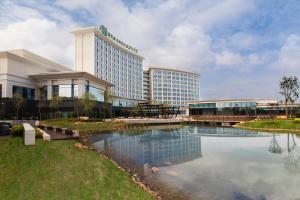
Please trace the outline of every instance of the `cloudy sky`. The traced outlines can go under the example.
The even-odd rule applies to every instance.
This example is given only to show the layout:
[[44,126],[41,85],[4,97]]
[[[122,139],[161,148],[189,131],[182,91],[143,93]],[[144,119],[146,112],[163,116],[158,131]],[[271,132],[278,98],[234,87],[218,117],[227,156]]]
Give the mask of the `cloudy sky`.
[[284,75],[295,75],[300,77],[300,0],[294,0],[143,0],[38,0],[14,1],[0,0],[0,50],[23,48],[46,57],[73,68],[74,64],[74,38],[69,32],[79,27],[104,25],[116,36],[125,42],[139,49],[140,54],[145,57],[144,66],[153,65],[192,70],[201,74],[201,95],[202,99],[215,98],[281,98],[278,94],[278,80]]

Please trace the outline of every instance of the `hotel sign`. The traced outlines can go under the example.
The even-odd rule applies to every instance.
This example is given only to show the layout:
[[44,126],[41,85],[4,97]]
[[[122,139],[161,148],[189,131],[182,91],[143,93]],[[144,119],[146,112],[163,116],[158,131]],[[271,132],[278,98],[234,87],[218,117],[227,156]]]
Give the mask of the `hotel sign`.
[[138,53],[138,50],[136,48],[132,47],[129,45],[121,41],[109,32],[108,32],[106,27],[102,25],[101,25],[99,29],[102,33],[104,35],[110,39],[114,41],[120,45],[136,53]]

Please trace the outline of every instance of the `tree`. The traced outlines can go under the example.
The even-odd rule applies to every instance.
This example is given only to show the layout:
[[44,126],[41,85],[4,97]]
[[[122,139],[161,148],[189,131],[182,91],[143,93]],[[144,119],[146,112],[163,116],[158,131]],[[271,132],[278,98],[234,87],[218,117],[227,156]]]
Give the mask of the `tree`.
[[86,92],[79,100],[79,105],[83,107],[84,113],[88,116],[90,116],[90,114],[95,106],[96,102],[96,97],[92,94],[88,92]]
[[295,102],[299,97],[299,87],[298,78],[294,76],[287,77],[285,76],[281,79],[280,84],[280,93],[284,98],[286,114],[286,118],[288,118],[288,102]]
[[109,113],[111,119],[112,117],[112,112],[110,108],[109,110],[109,104],[112,104],[114,99],[114,97],[111,92],[109,88],[107,86],[104,92],[104,107],[105,119],[106,117],[106,113],[110,112]]
[[37,106],[39,114],[39,120],[43,119],[42,118],[41,114],[42,115],[41,109],[42,110],[43,105],[44,107],[44,99],[43,101],[40,97],[40,99],[37,103]]
[[19,112],[20,110],[23,106],[25,102],[25,100],[22,95],[18,94],[14,94],[13,97],[13,103],[16,109],[16,118],[19,119]]
[[50,106],[51,112],[51,118],[53,118],[53,113],[57,112],[59,109],[60,104],[62,100],[62,98],[58,96],[54,96],[50,101],[49,108]]
[[74,102],[74,106],[76,113],[78,120],[79,118],[79,114],[80,108],[81,104],[80,106],[80,101],[78,97],[73,97]]

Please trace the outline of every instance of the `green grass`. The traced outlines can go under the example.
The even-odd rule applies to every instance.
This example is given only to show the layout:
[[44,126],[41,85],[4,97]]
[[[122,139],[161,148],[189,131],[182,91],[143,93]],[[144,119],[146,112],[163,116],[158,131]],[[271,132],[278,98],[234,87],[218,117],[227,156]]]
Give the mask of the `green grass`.
[[298,120],[294,120],[290,119],[292,120],[267,120],[255,121],[247,122],[242,124],[238,124],[239,127],[251,128],[258,129],[278,129],[293,130],[300,131],[300,121]]
[[0,138],[0,199],[15,200],[20,199],[24,200],[29,199],[48,199],[70,199],[74,200],[79,199],[110,199],[115,200],[120,199],[126,199],[130,200],[139,199],[154,199],[131,181],[130,177],[124,172],[120,170],[113,164],[95,152],[87,150],[83,150],[73,147],[74,141],[59,141],[45,142],[41,140],[37,140],[35,146],[24,146],[22,142],[22,138]]
[[98,133],[102,131],[110,130],[119,129],[123,128],[125,125],[125,123],[119,122],[85,122],[79,121],[76,119],[51,119],[53,120],[48,120],[42,121],[42,124],[47,124],[45,125],[53,126],[61,128],[67,128],[75,130],[79,130],[81,136],[82,135],[90,134],[94,133]]

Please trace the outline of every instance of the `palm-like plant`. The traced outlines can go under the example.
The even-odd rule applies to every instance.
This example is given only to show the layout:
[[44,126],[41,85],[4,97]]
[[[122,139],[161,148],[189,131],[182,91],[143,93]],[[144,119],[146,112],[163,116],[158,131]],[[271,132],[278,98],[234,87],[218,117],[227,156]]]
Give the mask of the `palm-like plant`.
[[51,112],[51,118],[53,118],[53,114],[55,114],[59,109],[60,103],[61,105],[62,98],[58,96],[53,96],[51,100],[50,101],[49,108],[50,106]]
[[106,113],[109,113],[110,117],[111,119],[112,117],[112,113],[111,109],[108,108],[110,108],[109,104],[112,104],[114,99],[114,97],[111,92],[111,91],[107,86],[104,92],[104,112],[105,116],[104,116],[106,119]]
[[79,100],[78,102],[81,107],[82,105],[85,114],[88,116],[90,116],[91,113],[96,104],[96,97],[92,94],[88,92],[86,92]]
[[16,109],[16,118],[19,119],[19,112],[20,110],[23,106],[25,102],[25,100],[22,95],[18,94],[14,94],[13,97],[13,103]]

